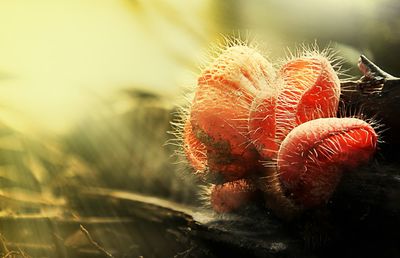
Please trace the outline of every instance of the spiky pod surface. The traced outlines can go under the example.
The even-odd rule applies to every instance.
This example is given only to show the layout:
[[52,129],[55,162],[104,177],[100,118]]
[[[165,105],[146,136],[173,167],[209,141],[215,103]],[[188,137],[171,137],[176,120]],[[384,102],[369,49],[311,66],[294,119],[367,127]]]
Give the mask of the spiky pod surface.
[[276,104],[279,91],[275,86],[267,88],[260,92],[258,96],[254,100],[251,107],[249,115],[249,121],[248,125],[249,129],[249,136],[256,149],[258,150],[262,159],[268,159],[272,160],[276,156],[278,148],[278,144],[275,138],[276,128]]
[[210,173],[218,178],[222,176],[222,181],[230,181],[243,178],[258,165],[259,155],[248,137],[248,116],[251,104],[257,93],[270,84],[274,74],[271,64],[255,50],[246,46],[235,46],[227,49],[200,75],[190,113],[190,120],[194,136],[205,145],[207,156],[207,166]]
[[321,205],[329,199],[346,168],[353,168],[369,160],[376,149],[377,135],[372,127],[368,123],[356,118],[335,118],[338,107],[340,91],[340,83],[337,75],[327,58],[318,52],[312,51],[287,61],[276,73],[270,63],[255,50],[247,46],[240,45],[227,48],[200,76],[183,132],[185,154],[193,168],[206,179],[218,184],[211,187],[209,198],[214,211],[222,213],[237,210],[253,200],[257,189],[263,191],[266,205],[280,217],[292,218],[303,209]]
[[311,56],[301,57],[290,61],[281,68],[279,73],[282,77],[284,82],[284,86],[278,98],[277,105],[277,126],[280,130],[276,132],[276,137],[279,143],[283,140],[290,131],[298,125],[311,120],[323,117],[332,117],[336,116],[339,102],[340,92],[340,82],[338,77],[329,62],[328,59],[320,55],[316,54]]
[[340,82],[334,70],[330,64],[327,58],[318,53],[311,52],[306,55],[291,59],[282,66],[278,72],[278,76],[275,81],[273,87],[268,88],[254,100],[249,117],[249,126],[250,136],[264,161],[272,161],[272,167],[264,169],[263,177],[259,180],[258,184],[265,193],[266,205],[284,217],[293,217],[296,212],[301,208],[292,203],[291,198],[287,198],[285,194],[286,190],[282,188],[281,180],[278,175],[279,171],[275,166],[279,148],[282,142],[290,131],[297,126],[310,120],[323,117],[332,117],[336,115],[339,101],[340,89]]
[[292,130],[281,144],[277,161],[279,176],[281,182],[288,195],[292,197],[298,205],[308,208],[319,205],[327,201],[333,192],[340,179],[344,169],[353,169],[369,160],[375,152],[377,143],[378,137],[371,125],[364,121],[356,118],[322,118],[320,119],[312,120],[302,124]]
[[191,124],[189,119],[187,119],[184,125],[183,132],[183,149],[186,157],[188,161],[197,173],[201,174],[204,173],[207,167],[207,158],[205,145],[197,139],[193,133]]
[[213,210],[219,213],[222,213],[235,211],[249,204],[255,200],[257,196],[257,189],[254,184],[250,180],[244,179],[240,179],[231,182],[227,182],[219,185],[213,185],[211,188],[210,200]]
[[284,64],[278,72],[278,77],[274,83],[273,87],[267,88],[254,101],[249,117],[249,129],[252,140],[260,153],[264,159],[275,159],[281,142],[285,139],[286,135],[294,128],[299,125],[310,120],[325,117],[331,117],[335,116],[338,108],[340,92],[340,82],[328,59],[321,55],[316,54],[293,59]]

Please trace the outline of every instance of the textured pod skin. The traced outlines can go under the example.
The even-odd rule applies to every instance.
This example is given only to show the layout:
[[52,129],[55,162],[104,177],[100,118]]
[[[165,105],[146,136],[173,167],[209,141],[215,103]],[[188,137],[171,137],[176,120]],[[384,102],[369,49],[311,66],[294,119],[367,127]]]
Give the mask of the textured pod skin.
[[199,77],[195,94],[183,132],[185,154],[192,167],[208,181],[218,183],[211,188],[210,202],[214,210],[219,213],[237,211],[257,197],[257,190],[262,192],[267,207],[275,212],[277,216],[286,219],[291,219],[299,215],[303,210],[324,204],[331,196],[345,170],[354,168],[369,160],[375,152],[377,141],[377,135],[374,130],[367,122],[354,118],[335,118],[338,107],[340,92],[340,81],[328,59],[315,51],[311,51],[298,58],[291,59],[275,73],[270,63],[253,49],[241,45],[227,48]]
[[183,148],[186,157],[189,163],[197,173],[201,173],[205,172],[207,165],[207,159],[205,146],[194,136],[190,122],[190,120],[186,120],[184,127],[183,134]]
[[294,59],[283,65],[278,74],[278,78],[255,99],[251,108],[249,119],[249,126],[250,136],[254,144],[264,159],[275,159],[280,144],[289,132],[295,127],[307,121],[323,117],[331,117],[335,116],[338,108],[340,93],[340,82],[334,70],[327,59],[320,55],[316,54],[310,56]]
[[212,186],[211,193],[211,203],[213,210],[219,213],[223,213],[236,211],[252,202],[256,198],[257,194],[257,188],[249,180],[243,179],[225,183],[220,185],[216,185]]
[[366,122],[362,120],[354,118],[321,118],[304,123],[292,130],[283,141],[279,151],[277,163],[279,177],[285,190],[297,203],[305,208],[308,208],[319,205],[327,201],[331,195],[340,179],[344,169],[349,168],[354,168],[368,161],[375,152],[378,138],[373,128]]
[[292,60],[287,63],[281,68],[279,73],[282,79],[284,85],[278,97],[276,111],[276,140],[280,143],[293,128],[307,121],[324,117],[332,117],[336,116],[340,95],[340,81],[331,65],[325,57],[318,55],[305,57]]
[[246,176],[258,162],[259,155],[249,139],[248,132],[248,115],[252,101],[259,90],[266,87],[274,73],[271,64],[253,49],[246,46],[235,46],[229,48],[218,57],[201,75],[198,80],[198,85],[191,108],[190,119],[194,134],[205,146],[207,151],[207,162],[209,171],[214,174],[221,175],[224,181],[232,181]]
[[258,150],[262,158],[267,159],[271,159],[276,157],[276,153],[278,149],[278,145],[275,139],[275,129],[276,131],[275,115],[277,92],[274,88],[270,88],[260,92],[260,95],[255,98],[252,104],[251,109],[249,116],[249,131],[250,137],[257,150]]

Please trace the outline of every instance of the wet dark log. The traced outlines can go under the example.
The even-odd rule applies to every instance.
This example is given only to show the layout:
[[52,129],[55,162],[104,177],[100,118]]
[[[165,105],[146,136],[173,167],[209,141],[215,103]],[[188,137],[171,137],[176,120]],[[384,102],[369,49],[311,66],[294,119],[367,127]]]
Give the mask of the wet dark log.
[[369,257],[373,256],[386,257],[400,257],[400,171],[398,166],[388,165],[376,165],[365,167],[345,175],[335,193],[328,207],[330,213],[332,224],[335,228],[333,242],[335,247],[349,251],[348,256],[358,256],[359,253],[363,253]]
[[[278,219],[263,206],[251,206],[236,214],[217,215],[208,210],[184,206],[156,198],[152,198],[136,194],[97,189],[86,191],[80,195],[80,204],[76,203],[76,210],[81,210],[86,203],[96,204],[98,208],[97,214],[109,214],[100,212],[113,210],[117,216],[129,217],[141,223],[149,223],[145,231],[151,244],[158,245],[153,233],[148,230],[150,225],[157,228],[156,234],[170,234],[168,248],[179,246],[175,249],[188,257],[336,257],[398,257],[400,253],[399,241],[400,235],[400,170],[390,166],[376,165],[362,168],[356,173],[346,173],[335,194],[327,206],[307,212],[295,221],[288,223]],[[92,209],[86,216],[91,215]]]
[[40,215],[34,216],[9,216],[0,218],[0,229],[8,250],[21,251],[34,257],[203,257],[384,257],[399,257],[400,221],[400,172],[396,168],[375,165],[361,169],[356,173],[346,173],[335,194],[327,206],[306,213],[298,219],[289,223],[279,220],[263,206],[250,206],[236,214],[217,215],[208,209],[191,207],[161,199],[133,193],[94,188],[76,191],[76,198],[71,198],[64,216],[44,217]]
[[[220,216],[207,209],[190,207],[156,198],[130,193],[97,189],[82,192],[79,204],[75,203],[77,210],[81,210],[86,203],[95,203],[98,208],[95,212],[97,216],[108,210],[112,210],[119,216],[130,217],[142,223],[148,223],[157,228],[160,235],[171,234],[169,240],[169,249],[173,246],[181,246],[177,257],[303,257],[307,257],[306,252],[303,250],[301,240],[293,236],[283,224],[262,208],[258,207],[249,207],[240,214],[227,214]],[[151,244],[159,245],[151,232],[146,227],[143,233],[151,234],[148,238]],[[90,208],[90,213],[85,215],[90,215],[94,211]],[[162,257],[157,255],[153,257]]]
[[34,257],[178,257],[292,257],[306,257],[299,240],[291,236],[282,224],[271,216],[265,216],[264,211],[257,209],[252,210],[253,216],[240,214],[215,217],[211,211],[186,206],[157,198],[131,193],[101,189],[93,189],[79,192],[79,198],[70,200],[75,218],[67,213],[64,217],[24,216],[0,217],[0,226],[6,248],[17,252],[21,251]]

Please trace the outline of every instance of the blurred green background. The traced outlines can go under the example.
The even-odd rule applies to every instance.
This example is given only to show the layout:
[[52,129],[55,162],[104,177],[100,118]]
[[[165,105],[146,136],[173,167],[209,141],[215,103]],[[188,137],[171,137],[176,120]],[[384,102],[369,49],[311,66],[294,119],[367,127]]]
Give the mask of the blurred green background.
[[67,0],[7,1],[0,1],[0,184],[2,212],[26,211],[43,203],[62,203],[74,187],[97,186],[141,192],[188,203],[195,203],[197,189],[184,164],[172,156],[176,147],[165,144],[172,136],[166,132],[171,130],[170,122],[174,116],[175,106],[182,104],[185,89],[195,85],[199,68],[208,58],[210,47],[224,41],[224,36],[235,36],[258,44],[273,61],[284,57],[287,49],[294,49],[296,45],[317,43],[322,48],[329,45],[340,52],[351,75],[359,76],[356,66],[358,57],[362,52],[391,73],[400,74],[399,50],[400,44],[400,2],[396,0],[324,0],[291,1],[287,0],[192,0],[188,1],[168,0]]

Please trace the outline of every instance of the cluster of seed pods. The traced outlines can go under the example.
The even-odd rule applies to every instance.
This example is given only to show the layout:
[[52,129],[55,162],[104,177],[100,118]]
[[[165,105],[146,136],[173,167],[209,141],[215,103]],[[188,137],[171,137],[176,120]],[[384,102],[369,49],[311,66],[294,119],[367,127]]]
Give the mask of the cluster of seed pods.
[[277,70],[264,57],[253,48],[243,45],[235,45],[227,48],[201,73],[183,130],[183,147],[187,159],[198,175],[207,181],[215,184],[211,187],[210,201],[213,208],[218,213],[235,211],[252,201],[258,192],[263,191],[266,205],[282,217],[289,217],[299,211],[321,205],[328,201],[340,179],[343,172],[354,168],[368,161],[374,153],[377,145],[377,134],[369,123],[357,118],[336,118],[340,95],[340,81],[328,59],[316,51],[310,51],[289,60]]

